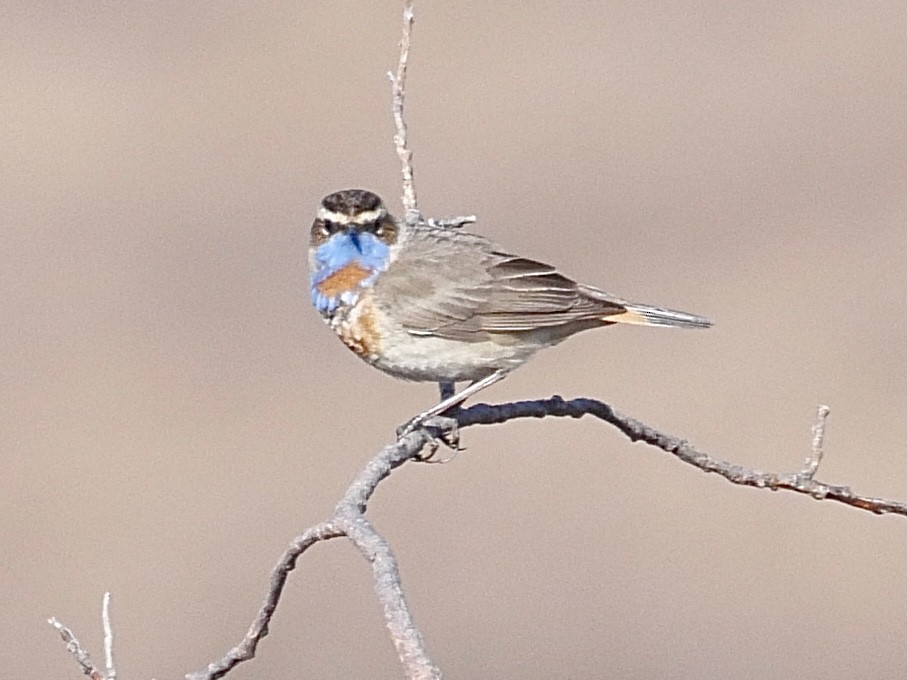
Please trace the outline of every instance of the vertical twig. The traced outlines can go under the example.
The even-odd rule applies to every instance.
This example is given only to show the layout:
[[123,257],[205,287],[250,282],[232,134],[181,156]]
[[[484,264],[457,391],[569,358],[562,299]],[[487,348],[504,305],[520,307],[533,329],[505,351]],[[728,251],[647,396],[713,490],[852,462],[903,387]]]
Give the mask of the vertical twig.
[[[406,0],[403,12],[403,33],[399,46],[400,50],[396,73],[389,71],[387,74],[392,86],[392,108],[395,126],[394,142],[397,154],[401,162],[402,180],[402,200],[406,223],[413,225],[423,221],[418,205],[414,182],[412,159],[413,154],[408,145],[408,132],[404,115],[406,77],[414,16],[412,0]],[[439,386],[442,396],[448,391],[453,395],[454,385],[450,383],[441,383]],[[476,221],[473,216],[459,222],[451,222],[455,227]]]
[[106,680],[116,680],[116,671],[113,653],[113,643],[114,639],[110,613],[110,593],[105,591],[102,602],[102,621],[104,652],[105,660]]
[[804,480],[812,480],[815,475],[824,455],[823,444],[827,419],[831,409],[825,405],[820,405],[817,410],[817,417],[816,422],[812,429],[813,433],[813,437],[810,454],[806,458],[803,469],[801,470],[800,475]]
[[402,200],[405,213],[405,219],[408,224],[418,224],[422,219],[417,203],[412,164],[412,152],[408,149],[407,128],[404,117],[405,87],[408,58],[411,41],[411,36],[414,19],[412,0],[407,0],[403,12],[403,35],[400,42],[400,53],[396,73],[391,72],[387,74],[392,86],[392,108],[396,131],[394,137],[397,154],[401,162],[403,191]]

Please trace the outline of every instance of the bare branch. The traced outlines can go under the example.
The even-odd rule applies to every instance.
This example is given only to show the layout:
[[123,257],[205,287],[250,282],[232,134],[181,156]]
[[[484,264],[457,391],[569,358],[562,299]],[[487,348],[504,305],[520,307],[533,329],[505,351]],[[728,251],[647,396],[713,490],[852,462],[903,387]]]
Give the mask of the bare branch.
[[[259,611],[242,640],[219,660],[211,663],[204,670],[188,674],[188,680],[212,680],[222,677],[238,664],[254,658],[258,644],[268,633],[269,624],[279,602],[289,572],[293,570],[300,555],[317,542],[346,535],[372,565],[376,593],[383,607],[385,620],[407,678],[422,680],[441,677],[440,671],[427,656],[421,634],[414,623],[405,600],[397,562],[387,542],[364,517],[368,500],[376,487],[393,469],[418,453],[431,439],[425,432],[388,447],[374,457],[347,490],[330,519],[312,527],[296,537],[280,558],[271,573],[268,591]],[[403,15],[404,23],[397,73],[388,73],[392,86],[395,131],[394,142],[402,166],[405,219],[410,224],[425,223],[418,208],[413,176],[412,153],[408,148],[407,131],[404,115],[406,73],[414,18],[411,0],[407,0]],[[109,624],[109,595],[104,596],[105,653],[110,680],[115,680],[112,652],[112,635]],[[428,225],[445,228],[458,228],[475,221],[474,215],[429,221]],[[93,673],[92,680],[103,680],[68,629],[58,626],[58,630],[66,631],[79,653],[77,660]],[[452,389],[453,385],[442,385],[441,390]]]
[[401,578],[395,557],[386,541],[364,517],[368,502],[380,482],[404,462],[417,456],[423,447],[430,442],[430,436],[424,431],[386,447],[366,465],[350,486],[335,510],[334,521],[343,528],[346,535],[372,565],[376,593],[384,611],[385,621],[407,678],[422,680],[441,677],[440,671],[428,657],[421,634],[415,625],[404,597]]
[[[281,559],[271,577],[272,585],[261,611],[243,641],[220,661],[210,665],[207,671],[187,676],[192,680],[207,680],[220,677],[239,662],[252,658],[258,641],[267,631],[267,624],[275,609],[287,574],[303,550],[314,542],[311,532],[328,531],[322,538],[346,535],[372,565],[376,593],[384,609],[385,619],[407,678],[438,678],[441,673],[428,658],[421,635],[415,625],[405,600],[397,563],[386,541],[364,517],[369,499],[380,482],[406,461],[418,457],[424,447],[435,445],[434,432],[418,430],[384,449],[372,458],[348,488],[330,520],[311,529],[299,537]],[[747,469],[710,456],[696,449],[685,441],[621,414],[605,403],[593,399],[581,398],[566,401],[557,395],[549,399],[515,402],[496,405],[480,404],[456,411],[455,417],[459,427],[502,423],[519,418],[570,417],[594,416],[616,427],[633,442],[640,441],[660,449],[701,470],[717,474],[735,484],[775,490],[783,489],[839,502],[878,514],[891,513],[907,516],[907,503],[856,495],[848,487],[827,485],[801,473],[779,474]],[[814,473],[818,465],[828,408],[821,406],[813,443],[815,465],[808,468]]]
[[[293,540],[271,572],[269,588],[264,601],[244,638],[221,659],[208,665],[207,669],[185,676],[190,680],[214,680],[222,677],[238,664],[254,658],[258,643],[268,632],[268,626],[278,604],[287,578],[301,554],[317,542],[343,536],[349,539],[372,566],[376,594],[384,610],[385,621],[407,678],[422,680],[440,678],[441,672],[428,657],[422,637],[414,622],[405,599],[397,562],[387,542],[364,516],[370,499],[379,483],[407,460],[418,458],[424,447],[436,445],[435,433],[429,428],[415,431],[383,449],[371,459],[347,489],[330,519],[308,529]],[[832,500],[877,514],[891,513],[907,516],[907,503],[855,494],[849,487],[825,484],[813,478],[821,458],[828,407],[819,407],[810,456],[803,472],[782,474],[749,469],[718,459],[696,449],[687,442],[620,413],[604,402],[584,397],[567,401],[558,395],[548,399],[516,402],[493,405],[480,403],[453,413],[457,427],[496,424],[522,418],[571,417],[593,416],[614,426],[633,442],[643,442],[666,452],[703,471],[717,474],[734,484],[774,490],[787,490],[808,495],[818,500]],[[70,630],[55,619],[50,620],[85,673],[95,680],[104,680]],[[105,650],[108,627],[105,623]]]
[[114,661],[113,650],[114,637],[110,613],[110,593],[105,591],[102,601],[102,621],[104,652],[105,658],[106,680],[116,680],[117,675]]
[[207,669],[186,675],[188,680],[214,680],[223,676],[239,663],[254,658],[258,643],[268,632],[268,626],[278,604],[289,572],[293,570],[299,555],[317,542],[346,535],[372,565],[376,593],[384,609],[385,621],[407,677],[415,679],[440,678],[440,672],[427,656],[421,636],[413,621],[404,597],[398,565],[386,541],[364,517],[368,501],[379,483],[405,461],[416,456],[430,440],[428,433],[420,432],[414,436],[386,447],[370,460],[349,487],[336,507],[332,517],[300,534],[286,550],[271,573],[269,589],[259,612],[242,641],[226,653],[223,658],[208,665]]
[[825,484],[812,479],[821,458],[821,448],[828,408],[820,406],[818,422],[814,429],[813,453],[808,460],[806,472],[782,474],[745,468],[710,456],[698,450],[683,440],[655,429],[637,420],[620,414],[607,404],[593,399],[581,398],[566,401],[558,395],[549,399],[509,403],[499,405],[477,404],[456,413],[460,428],[478,424],[496,424],[519,418],[570,417],[577,418],[587,415],[592,415],[616,427],[633,442],[640,441],[660,449],[705,472],[718,474],[734,484],[774,490],[782,489],[809,495],[818,500],[832,500],[877,514],[891,513],[907,516],[907,503],[855,494],[849,487]]
[[268,626],[278,604],[289,573],[293,570],[300,555],[317,542],[344,535],[328,522],[323,522],[306,530],[295,538],[281,556],[270,574],[268,592],[256,616],[243,639],[219,660],[209,664],[205,670],[187,674],[187,680],[212,680],[222,677],[234,667],[240,663],[254,658],[258,644],[269,632]]
[[74,658],[81,668],[83,673],[88,676],[93,680],[104,680],[104,676],[94,665],[90,658],[89,654],[84,650],[72,631],[55,618],[49,618],[48,623],[56,629],[66,644],[67,649]]
[[412,151],[408,148],[407,129],[404,116],[405,90],[407,65],[414,19],[412,0],[407,0],[404,8],[403,17],[404,24],[402,37],[399,45],[400,51],[396,75],[392,71],[387,74],[392,86],[392,108],[396,131],[394,137],[395,148],[402,165],[402,184],[403,190],[402,199],[406,222],[410,224],[419,223],[422,219],[417,203],[412,164]]
[[346,516],[337,522],[372,567],[375,591],[383,609],[386,624],[407,678],[425,680],[441,677],[441,672],[428,658],[422,637],[411,616],[405,598],[397,562],[388,543],[374,528],[358,510],[348,507],[341,511]]

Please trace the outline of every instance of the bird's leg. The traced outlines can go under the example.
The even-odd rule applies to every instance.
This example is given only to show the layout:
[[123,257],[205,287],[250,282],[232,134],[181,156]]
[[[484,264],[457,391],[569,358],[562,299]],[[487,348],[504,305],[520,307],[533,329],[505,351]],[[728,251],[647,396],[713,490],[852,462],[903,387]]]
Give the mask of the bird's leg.
[[[506,369],[499,369],[493,373],[479,380],[475,381],[462,390],[444,398],[436,405],[411,419],[397,430],[398,439],[403,437],[425,424],[427,420],[441,415],[446,411],[460,404],[471,396],[503,379],[510,371]],[[442,397],[445,393],[445,388],[451,383],[441,383]]]
[[440,399],[443,400],[448,398],[454,395],[456,391],[456,383],[452,381],[440,381],[439,384]]
[[[421,424],[425,428],[438,429],[439,437],[432,439],[428,446],[428,451],[417,458],[418,462],[435,463],[446,463],[452,461],[461,449],[459,445],[459,438],[458,423],[455,415],[442,416],[438,415],[428,419]],[[452,381],[440,381],[438,384],[440,397],[442,401],[454,395],[456,391],[456,383]],[[454,453],[443,459],[438,460],[434,458],[441,442]]]
[[428,417],[442,414],[449,409],[460,404],[470,397],[484,389],[500,381],[509,373],[509,369],[498,369],[493,373],[485,377],[475,381],[465,388],[445,398],[435,406],[420,415],[416,416],[415,421],[420,422]]

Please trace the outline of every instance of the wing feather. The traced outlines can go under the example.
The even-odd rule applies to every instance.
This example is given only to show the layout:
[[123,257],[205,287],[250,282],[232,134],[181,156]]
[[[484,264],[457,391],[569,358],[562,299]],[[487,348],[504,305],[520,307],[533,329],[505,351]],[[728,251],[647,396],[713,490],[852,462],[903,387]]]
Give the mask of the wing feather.
[[463,341],[482,341],[500,333],[525,332],[583,322],[625,312],[625,307],[602,297],[590,297],[572,280],[558,273],[552,266],[499,251],[487,240],[477,235],[441,229],[420,228],[414,231],[401,253],[375,284],[375,300],[410,332],[419,335],[431,335]]

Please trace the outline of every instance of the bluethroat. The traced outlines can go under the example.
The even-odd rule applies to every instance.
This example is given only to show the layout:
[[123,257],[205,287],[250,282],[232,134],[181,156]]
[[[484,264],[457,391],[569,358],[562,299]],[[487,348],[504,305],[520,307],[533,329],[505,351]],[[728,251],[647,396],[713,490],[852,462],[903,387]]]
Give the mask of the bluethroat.
[[344,189],[323,198],[311,230],[309,254],[311,298],[316,309],[349,349],[373,366],[397,378],[416,381],[447,382],[470,381],[470,385],[410,420],[408,430],[451,408],[504,377],[542,348],[550,347],[579,332],[616,323],[685,328],[708,328],[712,323],[701,316],[622,300],[595,287],[575,282],[546,264],[508,253],[481,236],[460,229],[408,224],[390,215],[378,195],[362,189]]

